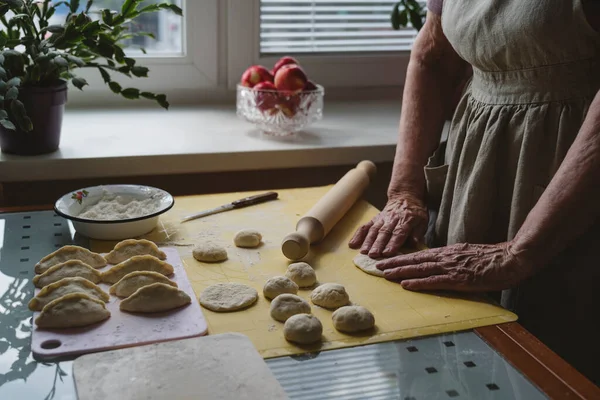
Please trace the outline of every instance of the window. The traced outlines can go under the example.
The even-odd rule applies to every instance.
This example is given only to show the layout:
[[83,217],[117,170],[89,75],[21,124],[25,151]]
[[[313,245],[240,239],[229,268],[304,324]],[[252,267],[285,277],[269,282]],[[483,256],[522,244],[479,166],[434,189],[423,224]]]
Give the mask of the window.
[[327,87],[380,87],[399,86],[403,85],[410,49],[417,33],[412,29],[393,31],[390,18],[395,1],[391,0],[228,0],[228,82],[230,88],[234,87],[242,73],[251,64],[261,64],[269,67],[282,55],[292,55],[298,58],[312,80]]
[[416,35],[415,29],[392,30],[390,19],[390,14],[396,0],[271,0],[260,0],[260,54],[309,53],[339,53],[405,51],[410,49]]

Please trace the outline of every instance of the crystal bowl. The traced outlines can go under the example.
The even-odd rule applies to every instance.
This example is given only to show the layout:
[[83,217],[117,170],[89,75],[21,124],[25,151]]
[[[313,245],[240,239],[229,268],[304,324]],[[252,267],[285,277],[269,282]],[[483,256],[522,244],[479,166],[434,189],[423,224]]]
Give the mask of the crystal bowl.
[[323,115],[323,109],[324,87],[317,85],[317,89],[309,91],[303,91],[295,94],[272,90],[259,90],[237,85],[237,115],[256,126],[266,134],[280,136],[290,135],[321,119]]

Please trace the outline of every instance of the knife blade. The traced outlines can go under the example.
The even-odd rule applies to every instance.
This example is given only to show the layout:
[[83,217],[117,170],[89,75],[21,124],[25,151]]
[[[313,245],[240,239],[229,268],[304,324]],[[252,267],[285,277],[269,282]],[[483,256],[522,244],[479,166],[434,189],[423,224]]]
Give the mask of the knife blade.
[[271,200],[277,199],[279,193],[273,192],[267,192],[260,194],[256,195],[247,197],[210,209],[206,210],[184,217],[181,221],[182,223],[199,218],[234,209],[246,207],[252,205],[262,203]]

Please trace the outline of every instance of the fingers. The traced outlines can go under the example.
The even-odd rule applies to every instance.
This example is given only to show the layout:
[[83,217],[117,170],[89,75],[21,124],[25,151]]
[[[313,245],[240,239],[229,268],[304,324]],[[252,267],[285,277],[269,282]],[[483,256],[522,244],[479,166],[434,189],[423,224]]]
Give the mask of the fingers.
[[371,222],[368,223],[362,226],[357,230],[352,238],[349,242],[349,247],[353,249],[357,249],[363,244],[364,240],[373,224],[372,220]]
[[404,289],[415,291],[452,290],[465,290],[465,286],[461,285],[454,279],[450,276],[446,275],[437,275],[419,279],[402,280],[401,284]]
[[382,253],[384,257],[392,256],[397,254],[399,250],[404,244],[410,233],[410,228],[408,224],[404,223],[405,224],[398,225],[392,234],[392,236]]
[[444,263],[426,262],[419,265],[399,267],[385,270],[384,275],[385,278],[391,280],[402,280],[420,278],[426,278],[432,276],[441,275],[445,273]]
[[431,262],[438,262],[439,258],[435,252],[431,250],[424,250],[426,251],[417,252],[398,256],[381,261],[376,264],[376,267],[381,270],[405,266],[414,266],[422,263]]
[[379,220],[374,223],[370,228],[365,238],[360,251],[363,254],[368,254],[368,253],[376,239],[378,235],[379,231],[383,225],[383,221]]
[[371,248],[368,253],[369,257],[374,258],[378,258],[381,256],[383,249],[388,243],[398,222],[399,218],[397,217],[392,217],[390,220],[386,221],[380,229],[379,229],[377,237]]

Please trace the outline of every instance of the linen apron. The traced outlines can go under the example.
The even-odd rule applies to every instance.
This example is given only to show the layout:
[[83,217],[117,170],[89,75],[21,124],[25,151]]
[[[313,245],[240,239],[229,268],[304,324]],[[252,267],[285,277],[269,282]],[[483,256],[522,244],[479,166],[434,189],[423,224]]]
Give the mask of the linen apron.
[[[473,75],[456,110],[449,129],[448,140],[430,159],[425,171],[430,205],[438,208],[431,246],[459,243],[500,243],[513,238],[559,167],[579,131],[592,100],[600,87],[600,35],[587,23],[580,0],[445,0],[441,19],[443,31],[458,54],[473,66]],[[546,268],[517,287],[502,293],[502,305],[516,312],[522,325],[588,377],[600,385],[600,334],[595,329],[600,319],[600,226],[598,220],[594,227],[575,241]]]

